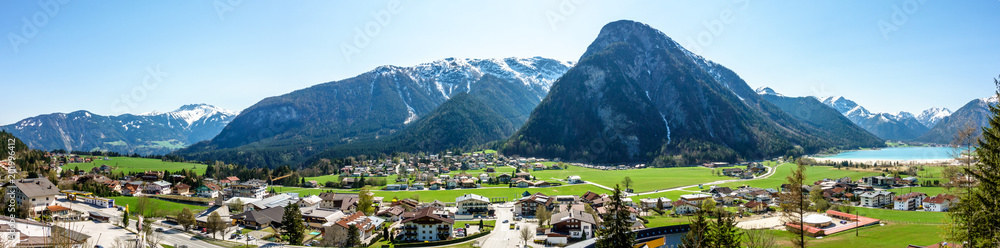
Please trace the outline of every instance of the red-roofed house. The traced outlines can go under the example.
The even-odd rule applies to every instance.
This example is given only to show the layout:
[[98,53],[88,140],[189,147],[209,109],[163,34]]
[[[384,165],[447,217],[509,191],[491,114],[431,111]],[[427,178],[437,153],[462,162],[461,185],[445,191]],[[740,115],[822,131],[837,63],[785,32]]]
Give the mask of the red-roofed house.
[[359,211],[352,214],[353,215],[346,216],[335,222],[329,222],[323,225],[323,239],[328,240],[333,244],[340,245],[348,239],[348,229],[352,226],[356,226],[359,230],[359,239],[363,241],[368,239],[372,234],[375,228],[372,224],[370,219],[362,212]]
[[958,202],[958,198],[953,195],[943,194],[939,194],[939,195],[932,197],[927,198],[923,200],[923,207],[926,211],[945,212],[949,210],[952,205]]

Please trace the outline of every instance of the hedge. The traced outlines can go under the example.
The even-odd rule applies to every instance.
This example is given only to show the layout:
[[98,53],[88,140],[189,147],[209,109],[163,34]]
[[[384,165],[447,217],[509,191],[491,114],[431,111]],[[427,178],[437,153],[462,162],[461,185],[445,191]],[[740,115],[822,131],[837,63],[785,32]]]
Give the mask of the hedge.
[[[425,242],[406,243],[400,244],[395,244],[395,247],[419,247],[436,246],[452,244],[459,243],[467,241],[484,236],[490,233],[491,231],[486,232],[482,232],[465,237],[457,239],[447,240],[443,241]],[[383,245],[380,247],[385,248],[391,247],[388,245]]]

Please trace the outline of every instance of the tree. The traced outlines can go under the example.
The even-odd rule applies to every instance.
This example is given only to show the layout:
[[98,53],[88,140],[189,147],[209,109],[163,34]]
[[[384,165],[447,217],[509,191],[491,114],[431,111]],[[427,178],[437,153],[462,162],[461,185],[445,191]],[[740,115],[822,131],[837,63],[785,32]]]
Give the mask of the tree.
[[702,211],[708,212],[710,213],[715,212],[715,210],[717,203],[713,199],[709,198],[704,200],[703,200],[701,205],[700,207]]
[[662,197],[658,197],[657,199],[656,208],[661,211],[665,208],[664,203],[662,200]]
[[155,232],[146,235],[146,241],[148,246],[153,247],[161,247],[160,244],[164,241],[165,237],[164,237],[163,233]]
[[528,228],[521,228],[520,234],[520,238],[524,241],[525,246],[527,246],[527,243],[533,236],[531,232]]
[[370,191],[370,186],[363,186],[359,193],[359,200],[357,204],[358,211],[363,213],[367,216],[373,216],[375,209],[373,200],[374,196]]
[[146,219],[144,219],[142,224],[142,228],[141,232],[145,235],[143,236],[148,236],[153,233],[152,226],[152,222],[154,222],[154,220]]
[[[979,182],[976,186],[967,189],[965,193],[960,195],[959,203],[951,209],[950,216],[952,220],[948,227],[949,237],[957,241],[963,241],[967,247],[1000,247],[1000,198],[995,197],[1000,194],[1000,107],[994,104],[988,104],[991,115],[988,126],[982,128],[982,135],[975,150],[976,157],[979,161],[964,169],[964,173]],[[998,89],[995,94],[1000,97],[1000,81],[995,79],[995,84]]]
[[626,191],[627,193],[631,187],[632,185],[633,187],[633,181],[630,177],[626,176],[622,181],[622,186],[625,187]]
[[545,224],[548,220],[550,216],[547,209],[543,206],[539,206],[536,210],[535,214],[535,218],[539,220],[538,221],[539,225],[543,226],[547,224]]
[[757,228],[751,228],[743,231],[744,235],[744,240],[743,244],[748,248],[774,248],[778,247],[776,243],[776,238],[774,234],[767,229]]
[[[785,223],[798,223],[802,226],[804,216],[808,211],[809,201],[805,199],[803,185],[806,177],[805,173],[806,167],[802,164],[797,164],[798,168],[786,177],[787,184],[784,192],[779,195],[782,211],[782,218]],[[806,243],[805,237],[805,233],[802,228],[788,228],[789,231],[796,235],[791,240],[793,246],[798,247],[805,247]]]
[[129,217],[129,211],[126,209],[123,213],[121,223],[123,227],[127,228],[129,225],[130,220]]
[[705,211],[699,209],[694,215],[689,218],[690,224],[689,223],[690,231],[681,238],[682,247],[689,248],[695,248],[710,247],[712,243],[712,236],[710,235],[710,224],[707,220]]
[[734,215],[727,211],[719,211],[715,224],[711,227],[710,235],[712,236],[713,246],[711,247],[724,248],[737,248],[741,247],[741,229],[736,226],[737,222]]
[[301,213],[297,204],[290,204],[284,208],[284,213],[282,219],[282,234],[287,235],[289,243],[293,245],[301,245],[303,241],[304,235],[304,227],[302,219]]
[[206,228],[208,232],[212,233],[213,239],[216,238],[216,234],[225,230],[225,226],[228,225],[221,217],[221,215],[217,212],[212,212],[209,216],[206,223]]
[[229,210],[232,213],[237,213],[242,212],[242,207],[244,206],[244,202],[241,199],[237,198],[234,201],[228,204]]
[[194,215],[190,209],[186,207],[182,209],[182,210],[176,217],[178,224],[180,224],[184,229],[186,231],[188,230],[196,224],[196,220]]
[[623,196],[620,187],[616,185],[613,194],[609,203],[606,203],[606,208],[608,211],[608,217],[603,221],[604,228],[598,229],[597,234],[598,238],[595,245],[599,248],[628,247],[633,247],[635,240],[635,235],[630,229],[631,224],[629,223],[631,216],[628,208],[624,203],[622,199]]
[[358,247],[362,246],[360,238],[359,229],[356,225],[350,225],[348,229],[348,234],[347,232],[348,237],[346,241],[345,242],[344,247]]

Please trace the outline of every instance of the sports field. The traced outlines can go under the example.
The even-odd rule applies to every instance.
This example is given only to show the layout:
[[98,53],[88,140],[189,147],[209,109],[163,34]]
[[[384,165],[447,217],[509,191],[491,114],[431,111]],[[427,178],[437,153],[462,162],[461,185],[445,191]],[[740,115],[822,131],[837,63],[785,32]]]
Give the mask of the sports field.
[[199,175],[203,175],[206,170],[206,165],[193,163],[177,162],[165,162],[158,159],[123,157],[110,157],[110,160],[102,160],[103,157],[94,157],[93,161],[89,163],[73,163],[67,164],[62,168],[74,168],[79,167],[79,169],[88,171],[92,168],[107,165],[113,167],[115,172],[122,172],[126,173],[137,172],[142,172],[150,170],[162,171],[167,170],[172,171],[179,171],[183,169],[190,171],[194,171]]

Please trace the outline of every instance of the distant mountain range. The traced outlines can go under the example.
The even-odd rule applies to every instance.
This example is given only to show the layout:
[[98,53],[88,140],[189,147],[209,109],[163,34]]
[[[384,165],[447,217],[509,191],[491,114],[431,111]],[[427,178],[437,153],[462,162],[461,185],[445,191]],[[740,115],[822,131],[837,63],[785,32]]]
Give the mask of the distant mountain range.
[[990,105],[994,105],[998,102],[996,97],[990,97],[973,100],[949,115],[942,118],[938,121],[936,125],[923,135],[915,139],[915,141],[943,144],[948,144],[953,141],[958,130],[970,126],[976,129],[977,133],[981,132],[981,128],[987,126],[989,120],[992,116],[988,108]]
[[236,115],[237,113],[205,104],[184,105],[175,111],[164,113],[126,114],[114,116],[104,116],[85,111],[76,111],[68,114],[58,113],[35,116],[1,127],[18,137],[31,148],[45,150],[64,149],[68,151],[80,150],[84,151],[103,150],[123,153],[154,154],[164,154],[200,141],[210,139],[220,132]]
[[527,156],[557,157],[569,160],[608,163],[653,161],[655,165],[690,164],[705,161],[734,161],[738,159],[758,159],[775,156],[805,154],[832,147],[850,148],[884,146],[879,139],[853,140],[843,137],[864,136],[864,132],[853,134],[833,134],[797,119],[761,97],[731,70],[688,51],[659,31],[641,23],[630,21],[618,21],[605,25],[576,65],[554,83],[549,94],[532,113],[526,124],[505,143],[502,152]]
[[829,97],[822,99],[823,103],[832,107],[837,110],[853,122],[879,137],[883,139],[892,140],[912,140],[927,132],[930,128],[921,123],[915,116],[907,112],[900,112],[896,114],[884,113],[873,113],[851,100],[841,97]]
[[486,102],[490,105],[504,105],[503,110],[495,112],[517,127],[526,120],[529,113],[547,94],[552,83],[571,67],[573,63],[538,57],[530,58],[483,59],[460,59],[450,58],[409,67],[383,66],[351,78],[320,84],[279,96],[269,97],[246,109],[213,139],[193,145],[175,153],[196,160],[216,160],[258,166],[272,166],[306,163],[315,154],[340,145],[392,137],[458,94],[464,93],[484,99],[495,99],[500,102]]

